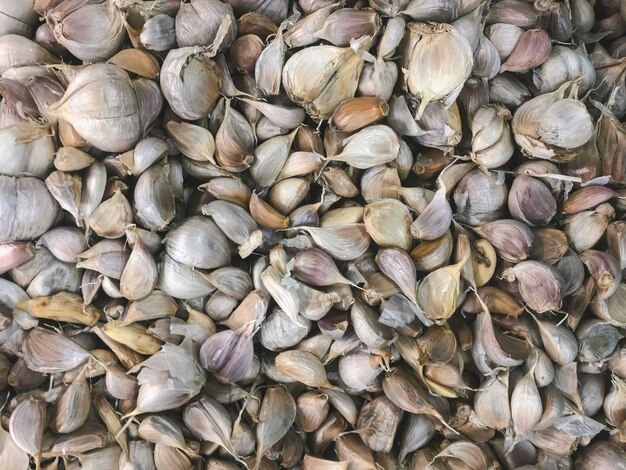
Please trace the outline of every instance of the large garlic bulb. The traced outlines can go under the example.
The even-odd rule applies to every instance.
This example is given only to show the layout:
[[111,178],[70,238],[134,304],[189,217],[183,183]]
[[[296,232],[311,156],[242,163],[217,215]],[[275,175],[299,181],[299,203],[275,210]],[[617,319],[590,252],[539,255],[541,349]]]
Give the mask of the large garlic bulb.
[[109,64],[95,64],[81,70],[75,75],[62,99],[49,107],[49,112],[55,117],[69,122],[81,137],[99,149],[110,152],[124,152],[133,147],[141,138],[143,131],[138,101],[134,86],[126,72],[116,66]]

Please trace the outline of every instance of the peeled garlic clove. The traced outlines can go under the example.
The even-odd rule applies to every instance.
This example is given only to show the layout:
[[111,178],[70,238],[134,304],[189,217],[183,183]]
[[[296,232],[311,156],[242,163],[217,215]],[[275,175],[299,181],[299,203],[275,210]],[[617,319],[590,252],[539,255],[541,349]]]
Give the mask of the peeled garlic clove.
[[534,236],[528,226],[521,222],[513,220],[502,219],[497,221],[491,222],[474,228],[474,231],[491,243],[496,249],[498,255],[507,261],[518,262],[527,258],[530,254]]
[[[429,101],[443,100],[446,105],[451,105],[460,92],[463,84],[470,74],[473,63],[472,50],[466,39],[452,26],[444,24],[436,24],[414,23],[409,25],[409,33],[411,37],[412,47],[408,52],[408,72],[407,89],[420,100],[420,106],[415,118],[420,119]],[[438,72],[432,74],[433,69]]]
[[622,272],[618,261],[610,253],[594,250],[587,250],[580,254],[580,260],[584,263],[595,282],[596,289],[596,295],[598,300],[605,300],[611,297],[617,290],[622,279]]
[[380,199],[367,205],[364,209],[363,216],[363,221],[368,232],[372,238],[380,247],[387,248],[398,248],[406,251],[410,249],[413,243],[410,230],[411,229],[412,217],[407,207],[400,202],[394,199]]

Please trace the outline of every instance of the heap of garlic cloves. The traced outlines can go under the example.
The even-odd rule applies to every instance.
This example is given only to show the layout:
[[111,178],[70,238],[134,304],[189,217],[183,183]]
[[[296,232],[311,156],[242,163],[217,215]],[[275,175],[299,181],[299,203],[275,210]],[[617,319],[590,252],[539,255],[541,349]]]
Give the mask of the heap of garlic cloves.
[[626,461],[626,103],[626,2],[607,0],[347,0],[0,0],[0,404],[0,469],[94,470],[375,469],[623,469]]

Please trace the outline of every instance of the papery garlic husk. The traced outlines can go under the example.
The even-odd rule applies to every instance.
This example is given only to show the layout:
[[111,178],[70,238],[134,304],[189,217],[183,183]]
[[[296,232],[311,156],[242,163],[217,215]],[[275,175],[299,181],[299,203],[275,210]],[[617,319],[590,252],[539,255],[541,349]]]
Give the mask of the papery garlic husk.
[[540,67],[533,72],[533,82],[538,89],[539,93],[544,94],[558,90],[562,85],[568,82],[577,82],[580,95],[586,93],[593,87],[596,76],[596,72],[584,49],[571,49],[562,45],[555,45],[547,58]]
[[457,104],[454,102],[448,106],[444,103],[439,101],[435,101],[430,103],[425,107],[421,116],[416,122],[420,130],[419,134],[415,136],[415,140],[422,145],[443,150],[446,154],[451,153],[456,145],[460,143],[462,136],[462,125],[461,118]]
[[88,168],[95,160],[93,157],[79,149],[72,147],[60,147],[57,151],[54,160],[54,165],[57,170],[68,172],[82,170]]
[[[84,62],[101,62],[110,58],[120,49],[125,37],[125,32],[122,13],[114,3],[102,0],[91,0],[87,2],[79,0],[65,0],[46,13],[46,19],[57,41],[76,57]],[[93,26],[85,28],[86,23]]]
[[166,57],[161,68],[160,81],[161,89],[165,98],[173,111],[183,119],[194,120],[204,117],[212,111],[219,98],[219,93],[222,83],[222,73],[216,63],[212,60],[213,54],[209,51],[192,47],[184,47],[177,49],[172,49]]
[[540,226],[549,224],[549,223],[556,213],[556,202],[549,188],[541,181],[530,176],[520,175],[514,179],[510,189],[508,201],[509,211],[513,217],[526,223],[531,226]]
[[[49,106],[48,110],[54,117],[68,121],[85,140],[102,150],[112,152],[122,152],[128,150],[138,142],[143,130],[137,97],[133,85],[126,72],[116,66],[108,64],[96,64],[84,68],[75,75],[61,100]],[[85,106],[85,101],[91,104]],[[100,103],[104,99],[104,104]]]
[[561,283],[560,275],[556,269],[544,263],[536,261],[523,261],[504,271],[503,276],[511,280],[516,280],[519,287],[520,294],[529,307],[539,313],[560,309],[562,303],[562,299],[560,283]]
[[606,252],[595,250],[586,250],[580,254],[580,259],[585,265],[588,271],[595,282],[595,290],[597,300],[605,300],[611,297],[617,290],[622,279],[622,271],[618,261],[614,256]]
[[[45,180],[46,186],[54,198],[62,208],[71,214],[77,222],[77,226],[83,226],[83,221],[81,215],[81,209],[83,193],[83,181],[80,176],[72,173],[61,171],[52,171]],[[93,188],[95,193],[90,197],[93,198],[94,206],[100,203],[102,199],[102,194],[98,194],[100,188]],[[103,192],[105,182],[103,178],[101,182]],[[87,183],[93,183],[94,181],[90,179]],[[92,201],[85,201],[86,205]],[[99,198],[96,203],[97,196]]]
[[369,234],[378,245],[383,248],[398,248],[407,251],[411,248],[413,241],[410,230],[412,221],[412,218],[408,209],[405,205],[394,199],[381,199],[365,206],[363,217],[364,224]]
[[615,116],[611,115],[609,111],[603,109],[602,114],[598,120],[596,128],[595,140],[600,158],[602,175],[610,175],[612,180],[616,183],[620,184],[626,181],[626,170],[623,161],[620,157],[623,153],[623,149],[626,144],[626,129]]
[[592,211],[584,211],[567,217],[563,220],[565,233],[568,237],[570,245],[577,251],[581,252],[592,248],[603,236],[609,223],[615,218],[615,211],[612,205],[608,203],[603,203],[597,207]]
[[[31,177],[15,178],[0,175],[0,199],[2,203],[1,219],[0,242],[24,240],[33,240],[47,231],[56,221],[60,209],[57,203],[40,180]],[[31,211],[31,207],[38,207],[39,211]]]
[[376,452],[390,452],[395,440],[395,436],[403,414],[402,410],[383,395],[374,398],[370,401],[364,404],[360,411],[356,426],[363,441],[368,445],[370,449]]
[[510,127],[508,121],[511,117],[509,110],[504,106],[495,104],[483,106],[477,110],[471,122],[472,138],[472,160],[478,164],[489,169],[500,167],[509,161],[513,154],[514,150]]
[[453,196],[456,207],[457,221],[471,225],[481,225],[495,220],[499,218],[503,215],[503,211],[508,195],[508,187],[504,182],[500,182],[494,173],[486,173],[479,169],[475,169],[463,177],[459,183],[454,188]]
[[565,90],[570,84],[567,83],[557,90],[553,92],[540,95],[523,104],[515,113],[512,124],[515,140],[527,156],[559,162],[569,161],[574,158],[577,150],[590,140],[593,134],[593,124],[590,116],[585,106],[577,100],[570,98],[564,98]]
[[416,115],[417,119],[421,118],[423,112],[429,102],[441,100],[447,107],[452,104],[460,92],[465,81],[470,75],[473,64],[472,49],[467,41],[453,26],[444,24],[436,24],[414,23],[409,25],[410,42],[406,56],[408,61],[407,89],[420,100],[420,106]]
[[354,96],[363,65],[363,60],[360,55],[360,50],[370,44],[370,38],[365,37],[354,41],[350,47],[342,48],[328,45],[310,47],[297,52],[287,60],[283,69],[282,76],[283,86],[292,101],[303,106],[309,115],[315,119],[328,119],[332,114],[337,106],[344,100]]
[[168,51],[176,46],[175,20],[171,16],[164,14],[158,14],[146,20],[139,35],[139,40],[142,46],[149,50],[160,52]]
[[452,443],[436,455],[433,460],[433,464],[440,462],[447,467],[452,468],[460,464],[471,470],[475,470],[487,468],[489,460],[487,455],[477,444],[467,441],[460,440]]
[[514,262],[518,262],[524,260],[530,256],[534,237],[532,232],[526,224],[514,220],[502,219],[474,228],[474,231],[491,243],[496,249],[500,257],[507,261]]
[[189,2],[182,3],[176,15],[176,21],[175,25],[176,35],[176,39],[179,47],[198,46],[207,46],[213,43],[217,37],[219,28],[221,23],[225,17],[229,17],[230,23],[224,37],[221,47],[222,49],[229,46],[233,41],[237,34],[237,30],[234,13],[231,6],[218,0],[193,0]]
[[392,61],[385,61],[377,58],[373,63],[368,62],[364,64],[357,90],[360,95],[367,96],[372,96],[387,102],[393,93],[394,88],[398,78],[398,67],[396,63]]
[[121,191],[116,191],[112,197],[103,202],[94,210],[89,218],[89,225],[99,236],[107,238],[118,238],[124,235],[126,226],[131,223],[133,219],[131,206],[127,198],[123,195]]

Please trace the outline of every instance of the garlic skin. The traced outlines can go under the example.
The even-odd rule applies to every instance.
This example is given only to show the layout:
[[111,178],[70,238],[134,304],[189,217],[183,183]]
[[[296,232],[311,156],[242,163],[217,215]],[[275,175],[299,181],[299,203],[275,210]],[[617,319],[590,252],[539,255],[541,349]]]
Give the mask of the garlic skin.
[[452,104],[460,92],[465,81],[470,75],[473,64],[473,56],[471,47],[467,41],[452,25],[438,24],[409,23],[410,44],[407,52],[408,68],[407,88],[421,103],[416,115],[417,120],[421,117],[427,105],[432,101],[442,100],[447,107]]
[[30,0],[21,0],[14,2],[8,2],[0,7],[0,36],[12,34],[20,35],[26,37],[31,36],[33,29],[37,23],[38,17],[37,13],[33,9],[33,2]]
[[49,112],[57,118],[67,120],[83,138],[102,150],[112,152],[121,152],[131,149],[139,140],[143,131],[139,113],[139,106],[134,87],[126,72],[116,66],[107,64],[96,64],[87,67],[78,72],[71,81],[62,99],[49,107]]

